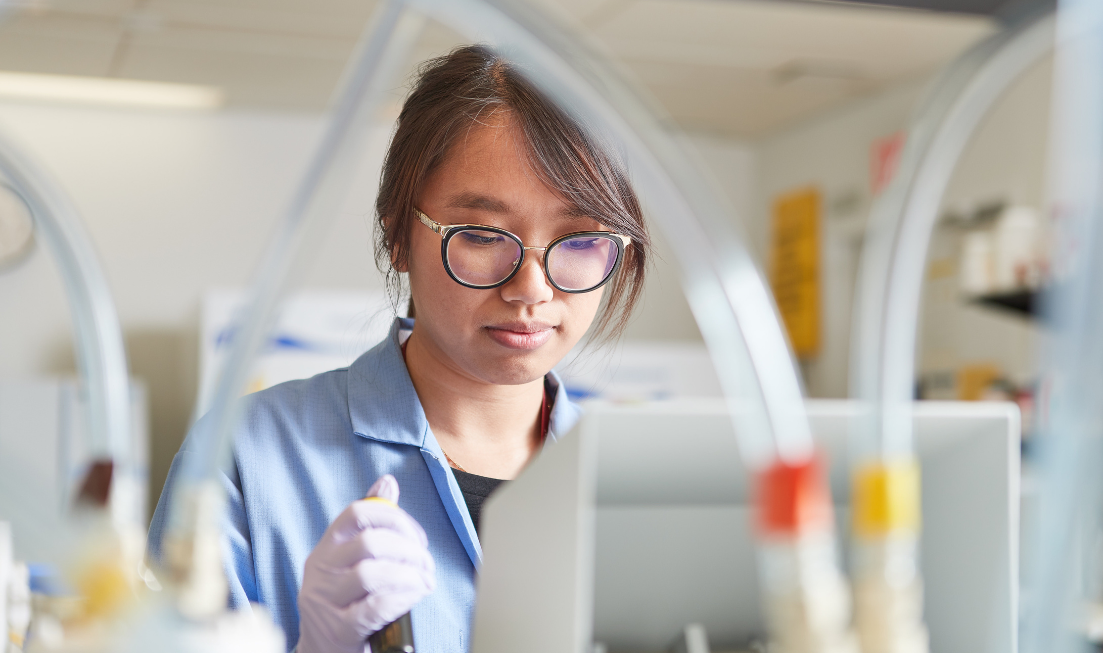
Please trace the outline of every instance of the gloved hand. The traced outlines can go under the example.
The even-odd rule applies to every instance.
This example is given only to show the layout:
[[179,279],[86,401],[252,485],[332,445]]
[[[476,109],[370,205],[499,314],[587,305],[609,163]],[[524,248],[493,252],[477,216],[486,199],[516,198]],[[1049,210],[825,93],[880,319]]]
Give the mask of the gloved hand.
[[399,495],[398,483],[392,475],[385,475],[373,484],[366,499],[353,502],[330,525],[306,561],[302,587],[299,593],[300,632],[297,653],[363,653],[368,650],[367,637],[403,615],[435,588],[435,564],[428,550],[426,534],[416,521],[396,505]]

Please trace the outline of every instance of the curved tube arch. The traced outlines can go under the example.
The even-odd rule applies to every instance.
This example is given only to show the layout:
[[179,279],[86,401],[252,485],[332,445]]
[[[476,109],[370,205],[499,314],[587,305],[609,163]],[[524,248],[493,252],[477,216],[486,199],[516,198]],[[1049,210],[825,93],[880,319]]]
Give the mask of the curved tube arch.
[[968,138],[999,97],[1028,68],[1053,49],[1054,17],[1047,15],[996,35],[965,54],[938,80],[910,128],[896,178],[873,207],[867,239],[861,258],[851,357],[851,395],[864,401],[871,418],[863,423],[861,446],[870,448],[865,453],[884,459],[909,455],[912,449],[910,404],[913,396],[916,333],[924,268],[930,237],[937,219],[940,201]]
[[[945,189],[968,139],[997,100],[1026,69],[1052,50],[1054,21],[1050,14],[1002,31],[969,51],[948,68],[934,84],[910,129],[897,177],[873,207],[860,263],[851,356],[851,394],[862,401],[862,417],[855,425],[854,487],[856,504],[871,504],[884,499],[884,487],[869,482],[880,477],[908,490],[907,511],[919,515],[919,470],[913,454],[912,407],[917,326],[927,251]],[[878,524],[855,542],[853,570],[856,600],[856,625],[864,645],[879,649],[887,644],[882,634],[889,631],[907,640],[926,641],[925,628],[916,616],[905,619],[874,601],[861,599],[886,591],[919,613],[922,584],[917,568],[918,522],[909,522],[901,513]],[[893,567],[916,570],[906,583],[890,580]],[[1017,592],[1018,569],[1013,563],[1009,571],[1013,592]],[[1017,635],[1011,634],[1011,651],[1017,648]]]
[[34,220],[37,232],[59,268],[72,314],[78,366],[89,406],[90,452],[92,456],[109,458],[126,471],[130,463],[131,439],[129,382],[123,337],[108,283],[77,211],[59,187],[7,138],[0,136],[0,176],[5,179],[4,185],[24,202]]
[[[220,464],[229,457],[238,398],[244,393],[251,364],[261,349],[271,327],[278,304],[293,274],[313,252],[313,247],[338,209],[338,204],[351,182],[354,164],[366,146],[368,120],[377,106],[384,82],[402,62],[403,56],[420,32],[422,19],[407,11],[401,2],[389,0],[381,6],[342,83],[342,89],[321,142],[259,266],[246,317],[235,331],[233,346],[219,376],[209,412],[208,429],[195,440],[195,454],[182,469],[182,483],[193,484],[216,481]],[[178,510],[173,510],[173,529],[184,524],[176,524]]]
[[1085,605],[1079,601],[1098,601],[1098,538],[1103,491],[1099,468],[1103,455],[1103,313],[1100,290],[1103,279],[1103,198],[1099,182],[1103,175],[1103,4],[1093,0],[1062,0],[1059,4],[1051,134],[1050,204],[1059,233],[1054,245],[1055,280],[1044,308],[1050,333],[1049,356],[1042,368],[1048,397],[1038,437],[1040,470],[1038,499],[1030,609],[1024,620],[1023,650],[1029,653],[1061,653],[1085,650]]

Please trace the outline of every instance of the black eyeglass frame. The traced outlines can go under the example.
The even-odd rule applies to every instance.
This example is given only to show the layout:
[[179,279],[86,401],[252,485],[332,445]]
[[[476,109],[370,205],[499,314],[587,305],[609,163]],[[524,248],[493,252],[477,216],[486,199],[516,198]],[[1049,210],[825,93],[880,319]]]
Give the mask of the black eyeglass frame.
[[[594,291],[606,284],[615,276],[623,260],[625,250],[631,242],[631,238],[614,232],[606,231],[586,231],[569,233],[558,237],[544,247],[527,247],[518,236],[506,230],[491,226],[475,224],[466,224],[444,225],[436,222],[416,207],[414,211],[420,222],[441,236],[441,255],[444,268],[451,278],[462,286],[475,289],[493,289],[508,283],[518,272],[524,263],[527,250],[540,250],[544,252],[542,266],[547,280],[553,287],[562,292],[573,294],[580,294]],[[447,250],[449,242],[456,234],[472,230],[487,231],[503,235],[513,240],[520,247],[521,255],[512,272],[505,279],[490,285],[476,285],[461,280],[453,273],[448,262]],[[617,258],[609,272],[601,282],[590,288],[578,290],[567,289],[560,286],[553,279],[549,269],[547,252],[563,241],[574,238],[587,236],[604,237],[613,241],[617,247]]]

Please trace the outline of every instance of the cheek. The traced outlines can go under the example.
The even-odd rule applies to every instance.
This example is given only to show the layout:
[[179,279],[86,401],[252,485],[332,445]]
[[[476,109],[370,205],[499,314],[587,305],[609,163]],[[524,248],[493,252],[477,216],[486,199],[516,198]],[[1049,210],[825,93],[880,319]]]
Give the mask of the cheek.
[[596,291],[582,294],[570,294],[564,293],[565,297],[564,303],[568,306],[569,331],[573,334],[580,335],[586,331],[592,324],[601,305],[604,290],[603,288]]
[[477,308],[486,298],[486,291],[478,291],[462,287],[449,276],[442,263],[438,241],[429,243],[412,243],[409,262],[409,283],[417,310],[417,316],[426,326],[439,325],[443,328],[456,329],[472,320],[476,314]]
[[425,242],[421,239],[412,239],[406,269],[411,292],[417,306],[419,317],[423,316],[428,317],[431,308],[439,308],[441,304],[440,296],[449,289],[445,285],[453,283],[446,273],[440,260],[439,247],[437,243]]

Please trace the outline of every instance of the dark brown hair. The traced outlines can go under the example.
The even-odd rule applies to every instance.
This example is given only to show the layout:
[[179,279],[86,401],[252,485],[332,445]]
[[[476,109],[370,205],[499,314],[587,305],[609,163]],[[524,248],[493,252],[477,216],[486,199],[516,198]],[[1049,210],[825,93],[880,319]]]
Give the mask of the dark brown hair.
[[651,244],[639,203],[620,160],[578,122],[537,89],[515,66],[486,46],[474,45],[458,48],[448,55],[427,61],[419,70],[414,88],[405,101],[383,167],[377,205],[376,263],[387,278],[388,290],[395,299],[402,293],[401,280],[391,261],[404,264],[408,261],[411,224],[415,223],[414,204],[425,181],[445,159],[456,139],[497,111],[506,111],[522,134],[532,167],[546,185],[579,211],[607,227],[632,239],[616,277],[610,282],[594,335],[610,339],[621,334],[641,293]]

